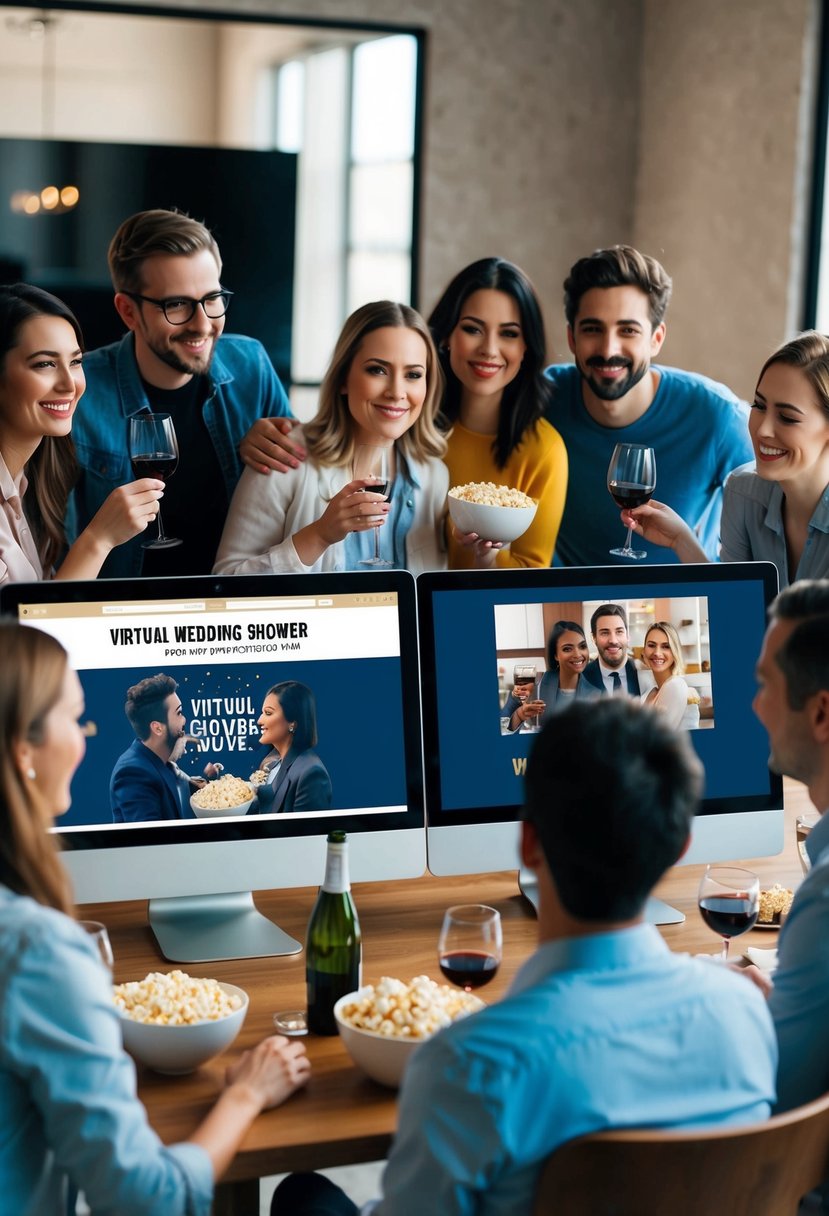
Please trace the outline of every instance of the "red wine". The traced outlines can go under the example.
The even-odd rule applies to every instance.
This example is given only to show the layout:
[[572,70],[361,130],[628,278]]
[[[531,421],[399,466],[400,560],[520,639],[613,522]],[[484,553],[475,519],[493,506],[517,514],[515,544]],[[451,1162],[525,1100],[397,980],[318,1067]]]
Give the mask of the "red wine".
[[653,494],[655,487],[641,484],[619,481],[610,481],[608,488],[616,504],[621,508],[631,509],[642,505],[648,502]]
[[157,478],[164,481],[175,472],[178,460],[177,456],[164,452],[153,452],[132,457],[131,461],[133,470],[137,478],[150,477]]
[[699,907],[702,916],[708,926],[723,937],[730,938],[741,934],[751,929],[757,921],[759,910],[758,903],[743,895],[729,895],[707,896],[700,900]]
[[498,960],[491,955],[480,951],[461,950],[447,952],[439,958],[440,970],[448,980],[458,986],[468,989],[481,987],[493,979],[498,969]]
[[380,494],[384,496],[388,495],[390,484],[389,480],[380,481],[376,484],[373,484],[366,487],[366,491],[373,493]]

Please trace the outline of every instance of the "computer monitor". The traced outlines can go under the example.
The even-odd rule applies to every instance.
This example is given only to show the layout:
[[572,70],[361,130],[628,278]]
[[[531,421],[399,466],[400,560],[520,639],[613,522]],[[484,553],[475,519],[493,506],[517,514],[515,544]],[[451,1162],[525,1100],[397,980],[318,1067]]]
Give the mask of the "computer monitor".
[[[776,854],[783,846],[782,780],[768,770],[768,738],[750,706],[756,688],[754,672],[765,628],[767,607],[777,591],[777,573],[771,563],[713,564],[431,573],[417,579],[421,655],[428,865],[433,874],[447,875],[519,868],[518,825],[526,760],[538,727],[534,722],[515,731],[503,712],[521,666],[534,676],[536,697],[545,695],[540,683],[547,668],[547,639],[556,620],[581,623],[593,658],[596,654],[589,623],[594,610],[604,604],[619,604],[626,612],[631,660],[636,665],[643,695],[653,680],[639,660],[647,626],[661,619],[676,626],[682,649],[689,702],[682,723],[705,767],[705,792],[684,862],[710,862]],[[664,908],[651,914],[658,923],[682,918]],[[584,806],[585,828],[589,831],[590,807]]]
[[[0,601],[4,612],[54,635],[65,647],[85,692],[87,751],[72,784],[72,807],[56,825],[78,902],[149,899],[149,919],[165,957],[186,962],[297,952],[301,947],[254,909],[251,891],[321,883],[328,831],[343,827],[349,835],[351,877],[356,881],[413,877],[426,870],[414,579],[404,571],[358,573],[49,582],[5,586]],[[161,671],[176,680],[188,733],[201,743],[189,745],[178,765],[196,778],[210,761],[244,781],[256,772],[269,749],[260,745],[257,722],[267,690],[284,681],[298,681],[312,691],[319,739],[314,750],[331,778],[330,806],[312,810],[268,812],[264,799],[243,815],[221,812],[214,818],[192,818],[186,782],[177,777],[182,818],[114,822],[109,788],[113,767],[136,738],[123,708],[128,687]]]

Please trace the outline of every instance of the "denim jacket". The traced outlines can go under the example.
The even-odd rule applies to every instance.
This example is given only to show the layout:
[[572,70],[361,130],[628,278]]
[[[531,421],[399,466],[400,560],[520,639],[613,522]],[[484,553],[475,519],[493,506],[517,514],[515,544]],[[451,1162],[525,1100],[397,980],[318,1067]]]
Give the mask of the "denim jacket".
[[[71,544],[90,521],[113,489],[133,479],[128,448],[128,418],[150,408],[138,371],[133,336],[131,332],[116,343],[95,350],[83,358],[88,385],[75,416],[72,432],[82,475],[71,497],[66,520],[67,538]],[[263,346],[256,339],[224,334],[218,340],[210,371],[210,392],[202,407],[206,425],[220,464],[229,501],[243,469],[237,447],[253,423],[262,416],[290,416],[289,401]],[[108,577],[134,577],[140,575],[143,555],[140,536],[112,551],[101,573]]]

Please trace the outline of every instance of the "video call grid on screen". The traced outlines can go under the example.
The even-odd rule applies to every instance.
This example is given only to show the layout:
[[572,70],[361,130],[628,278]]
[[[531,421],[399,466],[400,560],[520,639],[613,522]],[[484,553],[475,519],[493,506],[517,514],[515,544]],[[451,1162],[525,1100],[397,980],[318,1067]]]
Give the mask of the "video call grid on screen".
[[[416,649],[403,643],[416,631],[413,578],[403,571],[378,574],[267,576],[214,579],[156,579],[150,584],[113,580],[85,584],[47,583],[3,588],[3,610],[54,635],[64,646],[84,688],[87,751],[72,783],[72,806],[55,828],[74,845],[97,848],[135,844],[293,835],[320,830],[322,821],[351,831],[423,826]],[[201,740],[201,750],[191,743],[177,764],[187,775],[200,776],[207,762],[221,763],[225,772],[248,781],[270,749],[260,744],[257,722],[267,689],[286,680],[297,680],[313,690],[319,740],[314,750],[329,771],[333,801],[329,810],[140,823],[113,823],[109,786],[113,765],[136,738],[123,710],[127,688],[160,671],[177,680],[187,733]],[[382,719],[382,747],[370,743],[377,721]]]
[[[524,768],[535,734],[503,730],[499,694],[512,687],[511,672],[504,669],[504,622],[512,608],[540,614],[548,622],[561,617],[583,622],[591,660],[597,653],[588,625],[592,609],[602,603],[627,605],[658,601],[662,610],[672,602],[696,599],[700,610],[698,622],[707,616],[705,699],[699,727],[688,734],[706,769],[702,814],[772,809],[783,804],[779,779],[768,772],[768,736],[750,707],[756,688],[754,672],[766,625],[766,608],[777,591],[776,570],[768,563],[632,568],[577,568],[489,573],[459,572],[421,576],[417,583],[420,626],[427,819],[431,826],[501,821],[515,817],[522,801]],[[628,626],[630,647],[642,647],[644,635],[633,614]],[[680,619],[680,633],[689,632]],[[538,645],[521,649],[539,651]]]

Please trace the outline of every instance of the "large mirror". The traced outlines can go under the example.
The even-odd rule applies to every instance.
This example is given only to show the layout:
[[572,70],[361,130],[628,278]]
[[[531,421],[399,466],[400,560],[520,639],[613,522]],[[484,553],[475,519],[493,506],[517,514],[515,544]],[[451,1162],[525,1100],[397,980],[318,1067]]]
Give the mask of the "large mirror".
[[206,18],[172,10],[162,16],[120,11],[19,7],[0,4],[0,274],[4,280],[23,277],[57,293],[79,310],[91,348],[119,335],[106,262],[107,241],[123,217],[146,206],[177,206],[204,220],[217,235],[224,259],[223,282],[235,292],[228,330],[256,336],[265,344],[302,418],[313,412],[318,384],[345,315],[365,300],[386,297],[415,302],[417,213],[422,42],[416,30],[293,24],[235,15]]

